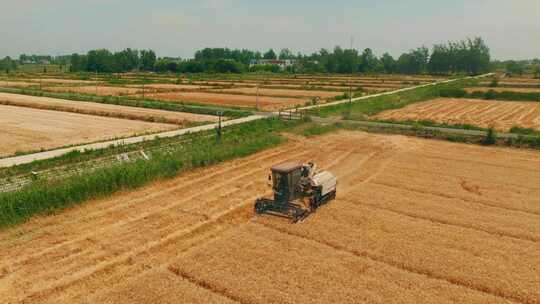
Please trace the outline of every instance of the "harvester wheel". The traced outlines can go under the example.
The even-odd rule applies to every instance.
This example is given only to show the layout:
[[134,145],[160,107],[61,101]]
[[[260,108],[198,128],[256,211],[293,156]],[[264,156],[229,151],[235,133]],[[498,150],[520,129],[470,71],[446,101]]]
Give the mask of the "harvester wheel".
[[254,208],[256,213],[258,214],[262,214],[266,211],[266,207],[264,202],[258,201],[255,204]]

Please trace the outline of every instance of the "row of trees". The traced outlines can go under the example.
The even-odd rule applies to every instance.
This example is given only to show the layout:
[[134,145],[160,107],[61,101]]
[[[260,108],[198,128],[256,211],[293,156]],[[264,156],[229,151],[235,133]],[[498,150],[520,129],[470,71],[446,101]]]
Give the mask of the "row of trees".
[[493,67],[498,70],[504,70],[509,76],[515,75],[520,76],[524,74],[534,74],[535,78],[540,78],[540,59],[535,59],[531,60],[523,60],[515,61],[517,60],[500,61],[496,61],[492,62]]
[[[489,71],[490,67],[490,50],[481,38],[460,41],[434,45],[432,51],[425,47],[421,47],[402,54],[397,60],[387,53],[383,54],[380,58],[374,55],[372,50],[367,48],[360,54],[355,50],[344,50],[338,47],[331,53],[324,49],[313,55],[301,58],[304,68],[309,71],[337,73],[361,72],[368,73],[372,72],[385,73],[418,74],[424,73],[439,74],[465,73],[470,74],[477,74]],[[311,65],[309,61],[316,63]]]
[[[298,62],[290,72],[309,73],[390,73],[413,74],[429,73],[434,74],[451,74],[458,73],[477,74],[489,71],[490,67],[490,50],[481,38],[476,38],[460,41],[434,45],[431,51],[427,47],[422,47],[408,51],[396,59],[387,52],[378,58],[369,47],[361,53],[353,49],[343,49],[337,46],[332,52],[324,49],[310,55],[294,54],[288,49],[282,49],[278,54],[271,49],[264,53],[247,50],[232,50],[225,48],[207,48],[196,52],[194,61],[184,62],[159,62],[159,71],[187,72],[195,71],[212,72],[240,72],[249,70],[247,66],[252,60],[265,59],[294,59]],[[269,67],[257,67],[252,69],[258,69],[273,70]]]
[[[287,48],[276,52],[272,49],[265,52],[254,51],[245,49],[209,48],[198,50],[195,54],[194,59],[184,60],[177,58],[158,58],[153,50],[135,50],[130,48],[114,53],[104,49],[91,50],[85,55],[76,54],[56,57],[31,55],[20,55],[19,62],[64,61],[69,59],[71,71],[76,72],[84,71],[89,72],[111,73],[124,72],[136,70],[183,73],[238,73],[261,70],[272,72],[280,72],[279,66],[251,66],[252,61],[262,59],[296,59],[296,64],[288,69],[289,72],[304,73],[383,73],[416,74],[428,73],[435,74],[451,74],[458,73],[477,74],[487,72],[490,68],[490,50],[481,38],[477,38],[434,45],[431,50],[425,47],[420,47],[404,53],[396,59],[386,52],[378,58],[369,47],[360,52],[354,49],[344,49],[338,46],[331,51],[324,49],[309,55],[295,54]],[[0,69],[13,69],[13,65],[4,59]]]
[[129,71],[138,70],[151,71],[155,70],[157,58],[155,52],[151,50],[133,50],[129,48],[125,50],[113,53],[105,49],[91,50],[85,55],[75,54],[71,55],[71,63],[70,70],[73,72],[86,71],[90,72],[109,73],[125,72]]
[[253,60],[266,59],[296,59],[303,56],[301,54],[295,55],[289,49],[285,48],[280,51],[279,56],[272,48],[263,53],[257,51],[253,51],[245,49],[240,50],[236,49],[232,50],[227,48],[204,48],[206,49],[196,51],[194,59],[198,61],[208,61],[224,59],[231,60],[247,65]]

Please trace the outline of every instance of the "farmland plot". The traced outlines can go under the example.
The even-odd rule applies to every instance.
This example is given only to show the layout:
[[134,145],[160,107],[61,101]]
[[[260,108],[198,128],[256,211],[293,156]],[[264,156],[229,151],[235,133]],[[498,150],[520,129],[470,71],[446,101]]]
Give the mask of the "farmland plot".
[[87,80],[65,79],[59,78],[34,78],[28,80],[36,83],[55,84],[59,84],[63,85],[67,84],[72,85],[87,84],[85,85],[93,84],[97,83],[97,81]]
[[[159,89],[168,90],[198,90],[208,88],[208,86],[204,86],[189,84],[177,84],[159,83],[155,83],[153,84],[148,84],[144,85],[145,90],[146,89],[150,89],[161,90]],[[125,87],[135,88],[139,88],[142,92],[143,86],[143,85],[138,84],[140,85],[128,85]]]
[[[83,205],[53,216],[36,218],[21,226],[0,232],[0,296],[8,303],[371,303],[540,303],[540,200],[540,152],[490,148],[396,136],[374,135],[358,132],[341,132],[308,140],[298,140],[248,157],[185,173],[174,179]],[[303,222],[293,225],[281,218],[253,215],[252,206],[254,198],[268,193],[265,175],[272,164],[290,159],[314,161],[339,176],[338,198]]]
[[137,94],[142,92],[142,89],[138,88],[119,87],[105,86],[56,86],[54,87],[45,87],[42,89],[46,91],[59,92],[80,93],[89,94],[93,94],[103,96],[118,96],[132,94]]
[[107,104],[88,102],[74,101],[62,99],[21,95],[5,93],[0,93],[0,104],[19,106],[41,109],[71,112],[94,115],[148,121],[155,121],[171,123],[179,125],[183,125],[190,122],[214,122],[218,120],[217,116],[195,114],[189,113],[168,111]]
[[278,97],[270,97],[266,96],[260,97],[258,103],[256,96],[243,95],[225,94],[201,92],[178,92],[176,93],[165,93],[149,94],[148,97],[158,100],[182,102],[191,102],[218,105],[245,107],[254,107],[258,104],[261,108],[269,110],[277,110],[279,109],[293,107],[297,105],[304,105],[307,100],[305,99]]
[[0,80],[0,87],[26,87],[35,86],[39,85],[39,83],[35,83],[24,81],[14,81]]
[[466,99],[450,99],[440,98],[434,100],[412,104],[403,108],[385,111],[374,117],[379,119],[400,121],[407,120],[430,120],[441,123],[456,124],[468,124],[486,128],[494,126],[497,130],[507,131],[514,126],[518,126],[540,130],[540,103],[534,102],[494,101],[488,100]]
[[217,92],[228,93],[237,93],[251,95],[256,95],[258,91],[261,97],[262,96],[290,97],[319,97],[325,99],[332,98],[343,94],[339,92],[320,91],[302,90],[271,89],[261,88],[257,90],[257,88],[232,88],[234,89],[229,89],[213,90]]
[[72,113],[35,109],[23,107],[0,105],[0,125],[2,129],[0,133],[0,157],[11,155],[17,152],[26,152],[44,149],[50,149],[68,145],[79,144],[128,136],[138,134],[154,132],[178,128],[178,126],[170,124],[153,123]]

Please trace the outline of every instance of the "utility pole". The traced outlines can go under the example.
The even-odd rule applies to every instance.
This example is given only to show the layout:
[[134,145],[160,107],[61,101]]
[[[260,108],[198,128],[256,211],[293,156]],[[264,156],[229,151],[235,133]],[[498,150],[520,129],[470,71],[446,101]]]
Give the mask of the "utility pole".
[[144,79],[143,81],[143,100],[144,98]]
[[98,77],[98,73],[97,68],[95,72],[96,76],[95,89],[95,95],[98,95],[98,81],[97,83]]
[[222,120],[223,112],[221,111],[219,111],[215,114],[217,114],[219,118],[218,123],[218,125],[216,129],[217,135],[217,142],[219,143],[221,142],[222,132]]
[[351,55],[351,59],[353,60],[351,64],[351,74],[349,77],[349,103],[352,108],[352,86],[351,79],[352,75],[354,72],[354,67],[353,48],[354,38],[355,37],[351,36],[351,45],[350,49]]
[[256,90],[256,109],[259,110],[259,83],[257,83]]

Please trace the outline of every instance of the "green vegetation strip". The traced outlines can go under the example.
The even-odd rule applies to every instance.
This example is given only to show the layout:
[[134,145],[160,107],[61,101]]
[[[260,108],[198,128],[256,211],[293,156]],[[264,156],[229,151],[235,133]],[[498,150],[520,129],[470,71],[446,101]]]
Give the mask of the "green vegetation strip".
[[210,165],[237,157],[243,157],[270,147],[275,146],[285,140],[276,133],[290,126],[276,119],[265,119],[244,124],[222,138],[221,142],[217,141],[215,137],[201,137],[190,144],[167,153],[155,153],[149,161],[141,160],[125,164],[121,164],[68,178],[60,181],[39,181],[18,191],[0,194],[0,228],[24,221],[37,214],[47,214],[88,200],[105,197],[119,191],[140,187],[150,182],[162,179],[171,178],[183,171],[198,167]]
[[[511,128],[516,136],[504,137],[497,133],[492,129],[484,129],[476,127],[467,130],[478,131],[482,131],[486,134],[469,134],[462,132],[445,132],[432,128],[437,127],[441,127],[449,129],[463,130],[460,125],[438,124],[433,124],[423,125],[418,122],[409,122],[412,124],[396,124],[386,123],[382,125],[373,124],[367,125],[360,122],[345,121],[336,123],[322,128],[314,128],[315,132],[319,132],[324,133],[329,130],[332,131],[337,129],[354,130],[359,130],[376,133],[391,134],[397,134],[432,139],[436,139],[462,143],[486,145],[487,146],[491,145],[521,148],[540,149],[540,134],[527,134],[514,131],[524,128],[517,127]],[[306,131],[308,133],[313,131]]]
[[225,117],[237,118],[248,116],[252,113],[246,110],[208,106],[199,104],[166,102],[147,99],[134,99],[118,96],[100,96],[76,93],[68,93],[46,92],[38,90],[29,89],[7,88],[0,88],[0,92],[34,96],[55,98],[86,102],[92,102],[133,107],[164,110],[170,111],[209,115],[216,115],[217,112],[222,112]]
[[490,90],[486,92],[476,91],[471,93],[467,93],[464,89],[460,88],[453,88],[441,90],[440,95],[441,97],[458,98],[462,98],[483,99],[490,100],[513,101],[527,101],[540,102],[540,93],[536,93],[532,92],[531,93],[517,92],[507,91],[497,92],[493,90]]

